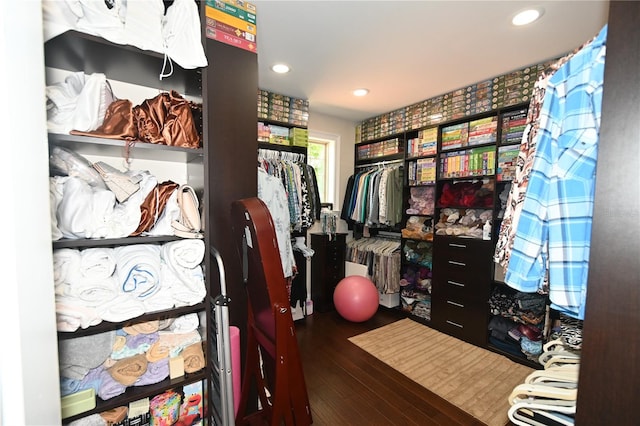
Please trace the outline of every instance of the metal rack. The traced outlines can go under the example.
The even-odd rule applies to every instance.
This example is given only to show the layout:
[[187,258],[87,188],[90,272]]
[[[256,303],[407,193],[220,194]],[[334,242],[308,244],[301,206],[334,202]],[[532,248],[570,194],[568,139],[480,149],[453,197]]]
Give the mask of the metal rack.
[[210,255],[217,265],[220,281],[220,294],[213,299],[213,305],[212,327],[216,334],[210,333],[210,339],[216,339],[210,343],[211,381],[211,414],[216,425],[229,426],[234,424],[235,420],[232,375],[230,330],[229,319],[229,307],[231,300],[227,295],[224,265],[220,254],[214,247],[210,245]]

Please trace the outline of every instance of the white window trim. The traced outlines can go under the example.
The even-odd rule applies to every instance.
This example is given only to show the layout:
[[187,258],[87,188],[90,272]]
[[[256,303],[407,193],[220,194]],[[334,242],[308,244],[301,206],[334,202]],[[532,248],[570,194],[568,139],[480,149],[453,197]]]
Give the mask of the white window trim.
[[335,198],[338,192],[336,174],[336,170],[339,170],[339,159],[336,153],[339,152],[340,144],[340,135],[329,133],[319,131],[309,130],[309,140],[317,140],[327,144],[328,171],[326,169],[327,177],[327,200],[323,200],[323,202],[328,202],[333,204],[334,208],[337,206],[337,201]]

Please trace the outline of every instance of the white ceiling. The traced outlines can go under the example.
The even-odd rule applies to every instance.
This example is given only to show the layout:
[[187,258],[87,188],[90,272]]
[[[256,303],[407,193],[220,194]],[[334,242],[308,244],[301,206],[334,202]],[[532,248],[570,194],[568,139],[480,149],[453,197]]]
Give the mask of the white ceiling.
[[[309,100],[311,114],[316,112],[357,122],[514,70],[555,58],[576,48],[594,36],[607,21],[608,1],[528,1],[393,1],[288,1],[254,0],[257,10],[259,88],[273,92]],[[543,18],[528,27],[513,27],[510,22],[513,15],[528,6],[543,7]],[[278,75],[269,70],[272,63],[287,62],[293,70],[285,75]],[[369,88],[370,94],[363,98],[355,98],[350,91],[361,87]]]

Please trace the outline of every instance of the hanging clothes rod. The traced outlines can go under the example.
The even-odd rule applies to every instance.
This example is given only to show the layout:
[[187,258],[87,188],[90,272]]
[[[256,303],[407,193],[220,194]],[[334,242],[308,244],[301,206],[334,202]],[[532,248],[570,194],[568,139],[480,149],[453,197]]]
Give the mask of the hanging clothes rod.
[[286,151],[271,150],[264,148],[258,148],[258,158],[267,159],[281,159],[286,161],[301,162],[305,162],[305,154],[301,153],[297,153]]
[[396,160],[389,160],[372,163],[357,165],[356,164],[355,168],[363,168],[381,166],[389,165],[398,163],[401,164],[405,161],[402,159],[398,159]]

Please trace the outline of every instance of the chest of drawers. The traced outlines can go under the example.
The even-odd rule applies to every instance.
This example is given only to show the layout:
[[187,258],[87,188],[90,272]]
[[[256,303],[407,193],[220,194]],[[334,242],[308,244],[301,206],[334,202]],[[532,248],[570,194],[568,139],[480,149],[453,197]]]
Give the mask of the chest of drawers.
[[432,302],[432,317],[433,325],[441,331],[477,345],[486,345],[487,340],[488,306],[491,279],[492,249],[491,241],[439,236],[434,240]]
[[345,274],[346,233],[339,233],[334,236],[330,236],[325,234],[311,234],[311,248],[315,251],[311,261],[311,293],[314,306],[314,311],[323,312],[329,311],[334,309],[333,298],[333,292],[338,283],[344,278]]

